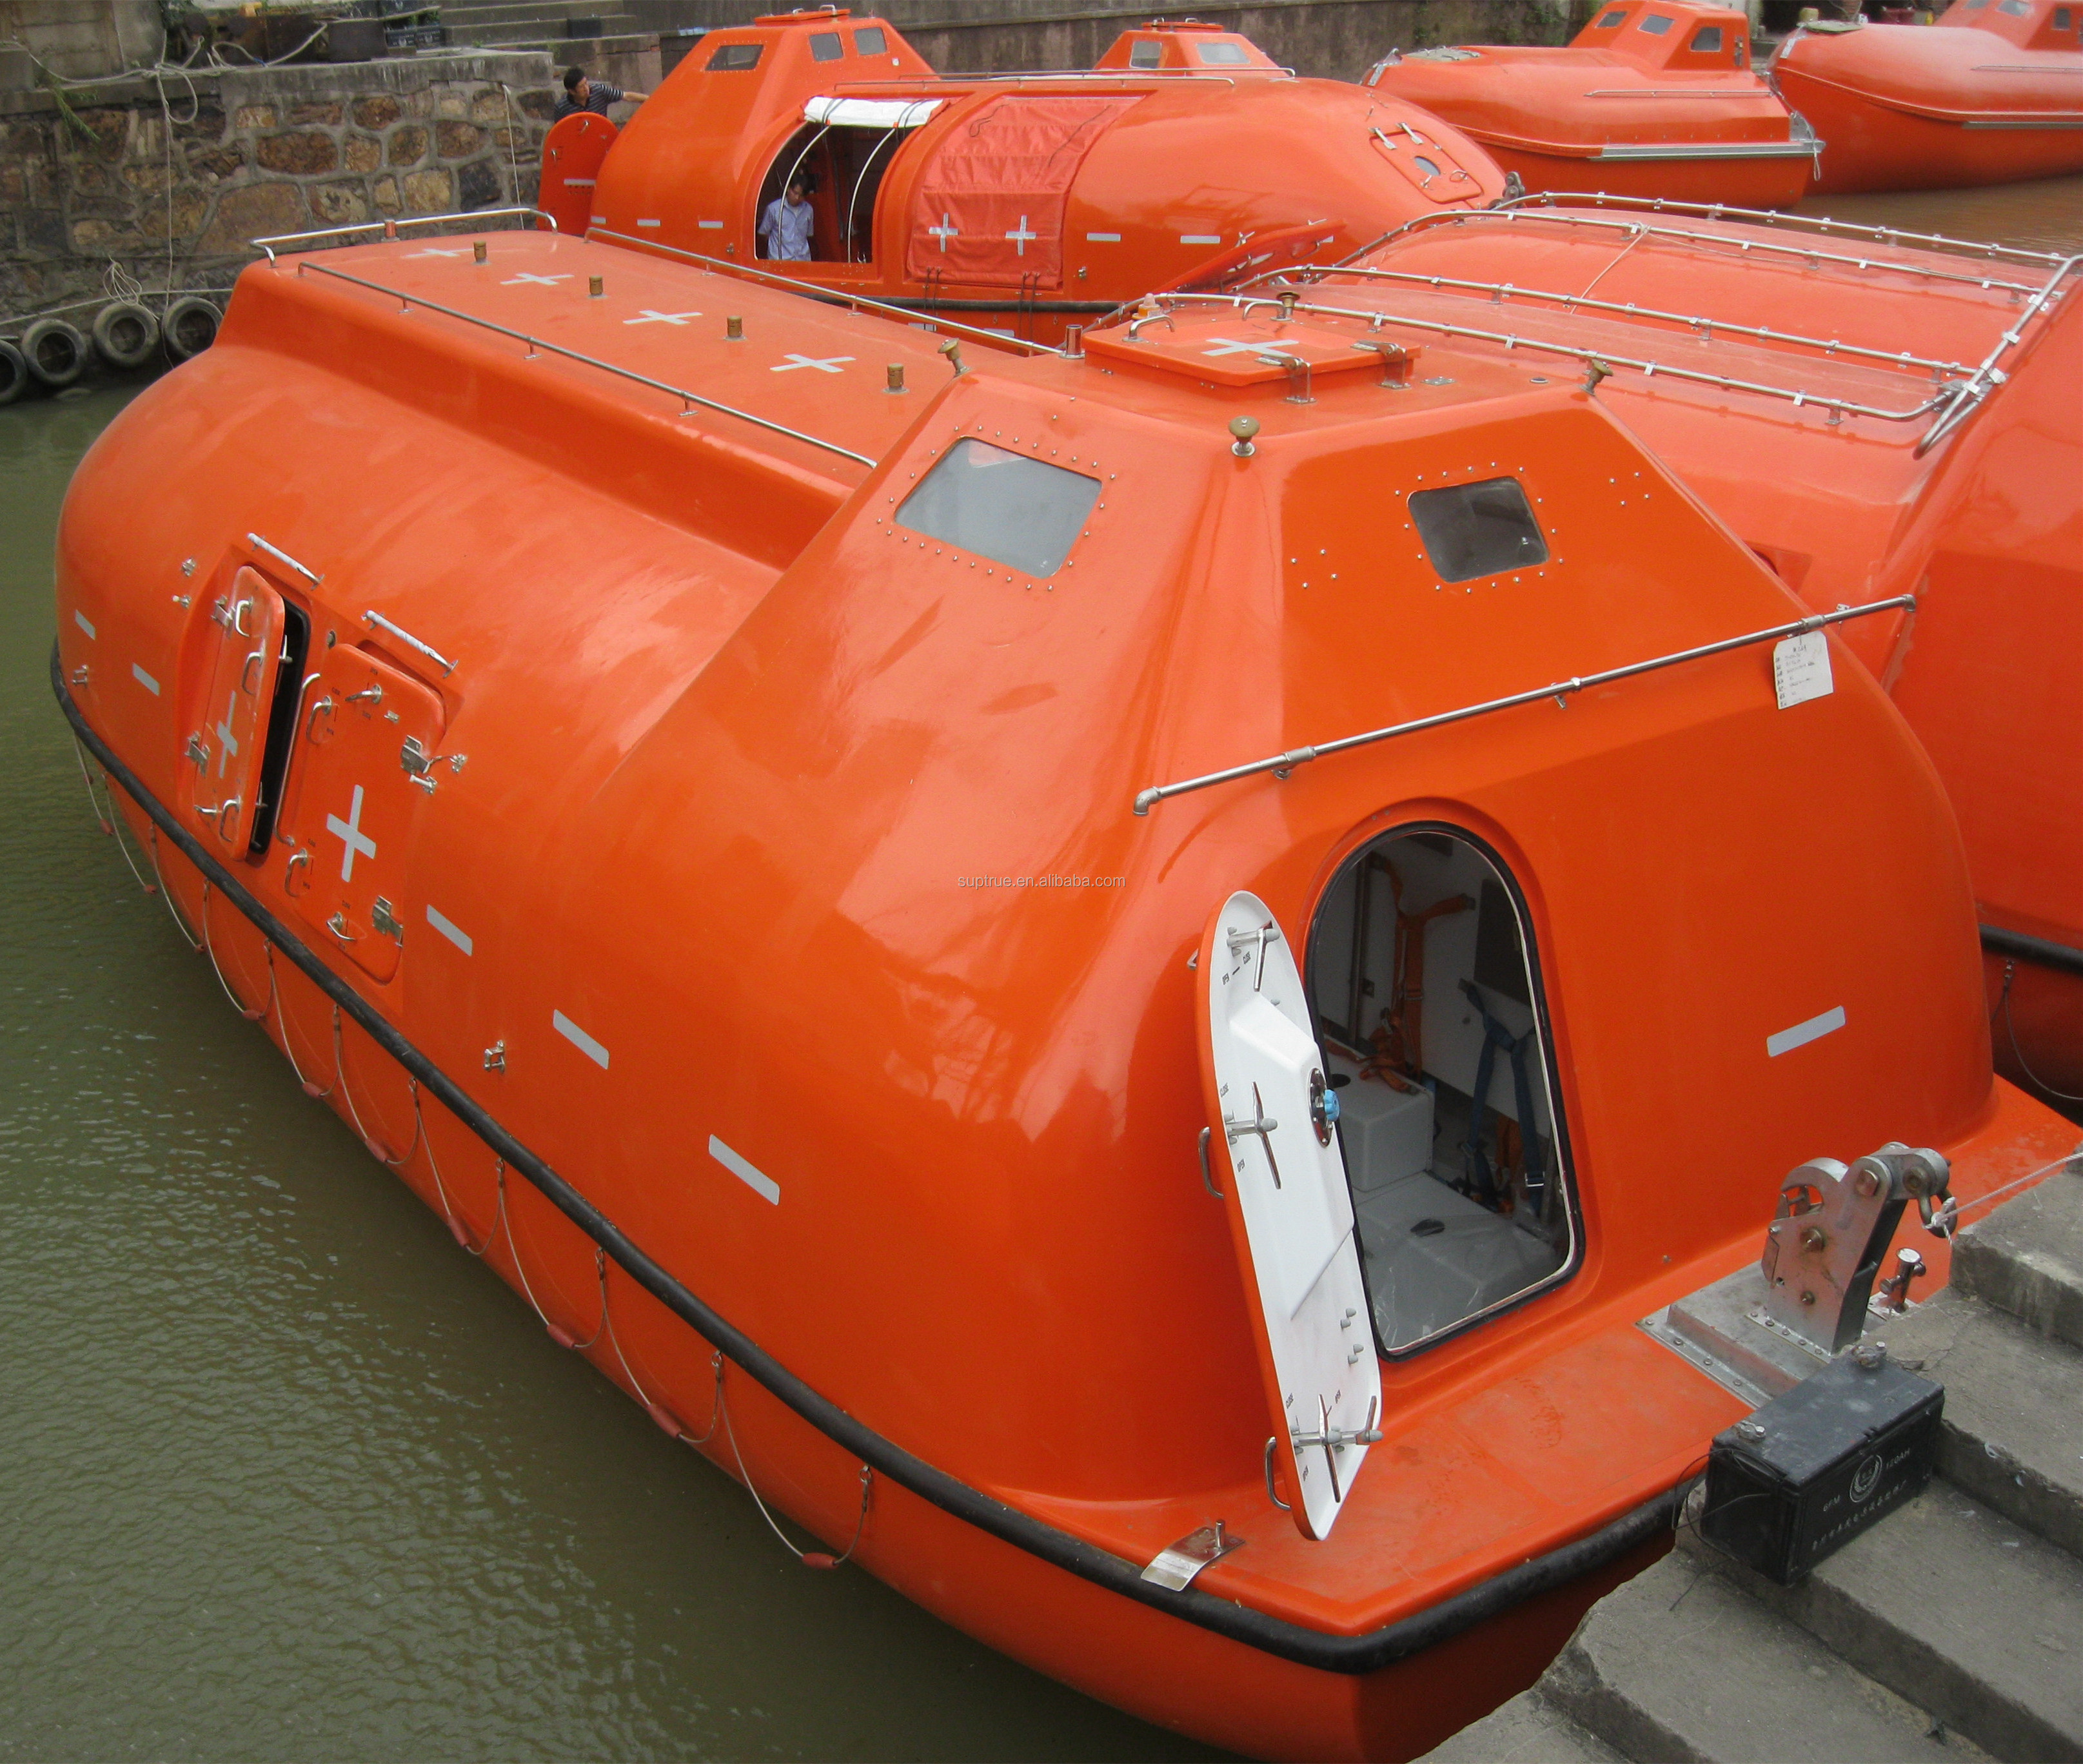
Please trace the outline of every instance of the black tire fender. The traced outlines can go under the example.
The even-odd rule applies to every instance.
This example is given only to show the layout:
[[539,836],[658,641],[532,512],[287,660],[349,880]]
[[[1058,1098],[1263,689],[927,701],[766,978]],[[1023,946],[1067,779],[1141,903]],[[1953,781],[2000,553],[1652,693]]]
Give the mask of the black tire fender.
[[63,319],[46,317],[32,323],[23,330],[19,347],[30,372],[40,382],[54,391],[71,385],[81,377],[90,359],[87,337],[75,327]]
[[175,362],[185,362],[208,348],[215,340],[221,318],[218,307],[209,300],[196,296],[186,296],[171,303],[161,322],[161,331],[168,352]]
[[26,361],[19,349],[11,342],[0,339],[0,407],[12,403],[20,398],[27,390],[31,380]]
[[116,369],[128,369],[141,367],[150,358],[159,340],[160,323],[148,308],[133,301],[117,301],[103,307],[94,319],[91,331],[94,345],[104,361]]

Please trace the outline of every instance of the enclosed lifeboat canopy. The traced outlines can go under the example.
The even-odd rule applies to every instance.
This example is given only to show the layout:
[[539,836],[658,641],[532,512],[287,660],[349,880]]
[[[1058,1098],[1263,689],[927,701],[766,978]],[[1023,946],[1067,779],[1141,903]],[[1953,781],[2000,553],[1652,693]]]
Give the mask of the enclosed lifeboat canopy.
[[1743,11],[1676,0],[1617,0],[1598,10],[1569,47],[1456,46],[1391,54],[1368,73],[1368,87],[1425,107],[1479,141],[1530,192],[1595,192],[1770,207],[1793,202],[1806,189],[1816,148],[1812,133],[1749,67],[1749,21]]
[[1989,953],[1988,981],[2002,1068],[2069,1093],[2083,1093],[2083,742],[2072,705],[2073,662],[2083,639],[2083,282],[2073,259],[1781,217],[1766,225],[1611,205],[1601,209],[1529,207],[1409,231],[1333,283],[1339,294],[1408,321],[1480,330],[1501,353],[1562,350],[1613,370],[1599,395],[1815,610],[1914,593],[1916,613],[1864,620],[1844,633],[1847,649],[1882,682],[1937,765],[1960,817]]
[[[759,221],[796,177],[805,180],[811,217],[808,259],[774,266],[798,280],[1046,338],[1155,287],[1206,284],[1297,258],[1350,251],[1418,214],[1486,204],[1502,194],[1503,176],[1482,148],[1412,107],[1335,82],[1297,80],[1268,66],[1183,77],[1168,68],[987,79],[935,77],[886,22],[826,13],[786,15],[712,32],[644,106],[593,171],[585,221],[606,238],[750,264],[771,253]],[[555,198],[568,171],[552,173],[545,158],[545,200]],[[1184,32],[1193,48],[1217,40]]]
[[2074,1129],[1992,1081],[1969,897],[1948,809],[1927,763],[1870,675],[1840,652],[1832,687],[1780,704],[1771,645],[1799,603],[1568,371],[1336,302],[1171,297],[1071,357],[989,354],[956,373],[920,331],[598,243],[535,231],[372,245],[247,270],[215,348],[138,396],[82,464],[59,533],[57,687],[207,959],[323,1096],[574,1347],[792,1524],[988,1642],[1126,1709],[1236,1751],[1280,1757],[1413,1756],[1533,1677],[1625,1551],[1654,1547],[1710,1437],[1750,1407],[1636,1327],[1655,1306],[1755,1258],[1787,1171],[1898,1140],[1946,1151],[1963,1200],[2067,1152]]
[[1771,62],[1770,76],[1785,101],[1807,116],[1825,142],[1815,185],[1818,193],[1970,186],[2051,176],[2083,170],[2083,6],[2065,0],[1957,0],[1933,26],[1815,23],[1798,29],[1782,43]]
[[1124,31],[1094,65],[1097,70],[1125,70],[1228,77],[1253,72],[1275,74],[1287,73],[1247,36],[1215,23],[1193,20],[1154,20],[1144,26]]

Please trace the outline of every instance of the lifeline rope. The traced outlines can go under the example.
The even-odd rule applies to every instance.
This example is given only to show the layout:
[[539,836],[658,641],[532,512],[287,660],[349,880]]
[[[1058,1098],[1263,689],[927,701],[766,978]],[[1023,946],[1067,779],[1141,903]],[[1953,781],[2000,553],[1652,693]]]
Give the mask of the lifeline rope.
[[725,1383],[726,1362],[721,1349],[712,1349],[713,1391],[710,1422],[701,1435],[691,1434],[676,1415],[647,1393],[627,1358],[612,1317],[606,1251],[597,1243],[594,1246],[601,1304],[600,1319],[592,1336],[581,1342],[551,1321],[534,1293],[518,1251],[506,1196],[506,1159],[496,1160],[496,1217],[482,1241],[473,1246],[458,1211],[450,1201],[425,1126],[419,1079],[408,1073],[416,1125],[412,1140],[401,1155],[390,1157],[363,1126],[345,1075],[340,1006],[332,1006],[332,1036],[336,1066],[332,1080],[323,1091],[315,1090],[304,1074],[294,1051],[275,969],[273,941],[262,938],[268,970],[268,998],[259,1008],[247,1008],[224,973],[210,937],[209,910],[213,884],[204,878],[200,937],[190,935],[164,883],[158,857],[156,824],[152,827],[150,850],[154,882],[147,883],[124,846],[112,813],[104,815],[77,741],[83,781],[103,832],[116,838],[142,892],[159,894],[192,951],[206,954],[222,990],[246,1020],[264,1023],[272,1009],[283,1052],[305,1093],[315,1099],[326,1099],[337,1091],[354,1128],[366,1148],[389,1167],[400,1169],[424,1146],[446,1225],[459,1246],[479,1259],[502,1230],[518,1281],[530,1308],[558,1344],[580,1352],[589,1351],[605,1335],[632,1389],[652,1417],[678,1441],[698,1449],[711,1441],[720,1421],[742,1482],[768,1529],[801,1564],[821,1570],[834,1569],[851,1560],[864,1534],[874,1479],[872,1466],[860,1466],[860,1499],[855,1530],[845,1550],[839,1555],[799,1547],[782,1531],[749,1475],[729,1414]]
[[2018,1040],[2010,1002],[2013,982],[2018,964],[2014,959],[2007,959],[2000,998],[1992,1018],[2001,1011],[2006,1032],[2019,1067],[2033,1084],[2051,1096],[2072,1102],[2083,1102],[2083,1096],[2060,1091],[2040,1078],[2026,1063]]
[[1933,1234],[1950,1241],[1957,1230],[1958,1216],[1968,1210],[1989,1205],[2002,1196],[2064,1168],[2077,1169],[2079,1158],[2083,1158],[2083,1147],[2078,1152],[2068,1154],[1983,1195],[1962,1203],[1949,1195],[1925,1228]]

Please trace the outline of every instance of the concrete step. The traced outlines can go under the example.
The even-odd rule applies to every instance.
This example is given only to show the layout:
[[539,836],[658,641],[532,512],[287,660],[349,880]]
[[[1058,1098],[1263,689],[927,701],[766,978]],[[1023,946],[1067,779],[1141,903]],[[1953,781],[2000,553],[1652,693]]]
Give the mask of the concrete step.
[[[1695,1539],[1684,1545],[1686,1559],[1709,1567],[1835,1652],[1826,1669],[1846,1662],[2001,1758],[2083,1761],[2083,1563],[1942,1481],[1819,1564],[1808,1580],[1792,1589],[1772,1586]],[[1668,1677],[1677,1664],[1667,1659],[1659,1668]],[[1810,1648],[1808,1663],[1817,1664],[1822,1651]]]
[[1939,1456],[1941,1474],[1981,1503],[2072,1555],[2083,1558],[2083,1351],[2031,1332],[2006,1313],[1950,1289],[1887,1327],[1887,1346],[1898,1361],[1946,1385]]
[[1426,1755],[1422,1764],[1628,1764],[1622,1755],[1575,1724],[1549,1703],[1537,1688],[1521,1694]]
[[[1526,1757],[1569,1760],[1578,1733],[1641,1764],[1697,1760],[1718,1764],[1925,1764],[1975,1755],[1946,1741],[1925,1712],[1818,1645],[1805,1631],[1768,1608],[1706,1561],[1676,1551],[1595,1606],[1561,1656],[1502,1727],[1527,1746]],[[1472,1761],[1489,1754],[1477,1749],[1451,1753],[1434,1753]],[[1549,1753],[1531,1749],[1536,1732]]]
[[2058,1173],[1961,1232],[1954,1243],[1951,1285],[2011,1314],[2041,1334],[2083,1348],[2083,1176],[2072,1171]]

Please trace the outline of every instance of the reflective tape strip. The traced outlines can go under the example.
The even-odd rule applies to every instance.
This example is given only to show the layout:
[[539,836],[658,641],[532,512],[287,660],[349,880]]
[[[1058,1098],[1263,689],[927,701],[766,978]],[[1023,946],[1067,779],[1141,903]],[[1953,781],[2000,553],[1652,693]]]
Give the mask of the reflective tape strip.
[[778,1205],[780,1195],[780,1186],[716,1136],[712,1135],[708,1144],[710,1155],[770,1203]]
[[1121,243],[1122,235],[1118,233],[1108,232],[1088,232],[1086,235],[1087,243]]
[[[429,903],[425,909],[428,923],[467,955],[473,954],[473,942],[471,937]],[[603,1053],[600,1061],[604,1066],[606,1062]]]
[[95,626],[80,612],[76,610],[73,616],[77,627],[91,639],[95,639],[98,635]]
[[720,220],[697,220],[698,230],[721,230],[725,223]]
[[159,695],[161,691],[160,683],[140,666],[133,663],[131,672],[138,682],[155,696]]
[[1773,1058],[1808,1044],[1846,1026],[1846,1011],[1840,1006],[1766,1038],[1768,1056]]
[[603,1070],[606,1070],[610,1063],[609,1051],[605,1046],[581,1028],[561,1011],[553,1010],[552,1027]]
[[663,222],[658,218],[640,218],[635,222],[639,228],[660,228]]
[[1211,235],[1194,234],[1181,236],[1181,243],[1184,245],[1198,246],[1202,245],[1219,246],[1223,243],[1223,235]]

